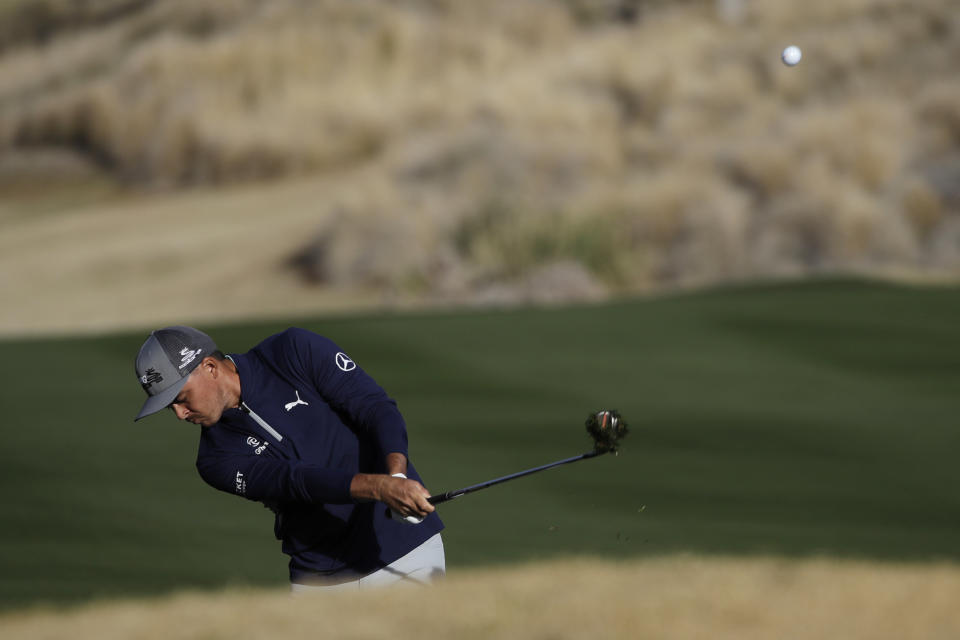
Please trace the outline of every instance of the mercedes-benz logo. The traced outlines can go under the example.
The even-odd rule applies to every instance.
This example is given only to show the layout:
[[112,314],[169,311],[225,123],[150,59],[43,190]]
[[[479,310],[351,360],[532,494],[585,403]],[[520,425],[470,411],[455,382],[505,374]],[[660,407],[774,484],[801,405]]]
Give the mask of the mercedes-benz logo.
[[338,352],[336,355],[336,362],[338,367],[343,371],[347,372],[351,371],[356,368],[355,362],[342,352]]

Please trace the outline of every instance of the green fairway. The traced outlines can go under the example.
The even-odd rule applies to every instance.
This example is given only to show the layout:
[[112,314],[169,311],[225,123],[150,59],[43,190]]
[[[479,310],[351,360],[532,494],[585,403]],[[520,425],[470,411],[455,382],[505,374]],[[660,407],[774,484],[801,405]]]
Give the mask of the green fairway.
[[[562,309],[340,317],[295,323],[332,338],[395,397],[409,424],[412,458],[433,492],[453,489],[584,452],[591,446],[582,424],[591,409],[618,408],[632,427],[621,454],[564,466],[442,505],[448,568],[585,554],[619,557],[670,552],[822,554],[888,559],[960,558],[960,434],[956,422],[960,381],[960,290],[833,281],[801,284],[752,286],[658,299]],[[164,414],[133,424],[143,396],[133,372],[133,357],[148,332],[103,337],[1,342],[3,449],[0,477],[4,498],[0,545],[0,606],[243,583],[283,584],[287,563],[272,535],[272,515],[260,506],[207,488],[194,469],[198,428]],[[217,327],[203,326],[227,352],[241,352],[288,323]]]

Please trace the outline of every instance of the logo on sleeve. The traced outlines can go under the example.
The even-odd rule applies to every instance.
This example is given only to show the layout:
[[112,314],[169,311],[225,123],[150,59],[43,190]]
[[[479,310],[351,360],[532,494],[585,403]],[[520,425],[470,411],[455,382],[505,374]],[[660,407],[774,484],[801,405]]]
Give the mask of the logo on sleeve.
[[235,477],[235,490],[238,495],[245,495],[246,491],[246,481],[242,472],[238,470]]
[[354,370],[356,366],[355,362],[342,352],[338,352],[336,355],[336,364],[342,371],[347,372]]

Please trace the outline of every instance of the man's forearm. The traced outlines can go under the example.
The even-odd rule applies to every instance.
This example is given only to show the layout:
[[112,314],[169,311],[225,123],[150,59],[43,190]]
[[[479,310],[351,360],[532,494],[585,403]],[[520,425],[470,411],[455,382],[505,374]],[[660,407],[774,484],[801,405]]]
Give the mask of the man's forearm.
[[382,500],[384,484],[389,481],[389,476],[378,474],[357,474],[353,476],[350,487],[350,495],[354,500],[365,501],[369,500],[378,501]]
[[407,459],[405,455],[401,453],[391,453],[386,456],[387,475],[393,475],[399,473],[406,475],[407,465]]
[[355,474],[351,481],[350,490],[351,497],[357,500],[375,500],[382,501],[384,497],[384,485],[390,481],[389,477],[399,473],[405,475],[407,468],[407,459],[405,455],[400,453],[392,453],[387,455],[386,462],[387,471],[386,475],[378,474]]

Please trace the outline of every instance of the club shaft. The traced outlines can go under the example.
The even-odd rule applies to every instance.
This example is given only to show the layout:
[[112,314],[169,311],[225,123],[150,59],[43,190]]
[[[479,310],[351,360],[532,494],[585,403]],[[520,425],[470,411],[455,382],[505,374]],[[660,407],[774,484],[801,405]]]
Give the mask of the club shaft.
[[440,494],[432,496],[427,500],[432,504],[436,505],[473,492],[538,472],[561,465],[568,464],[600,455],[598,451],[591,451],[586,453],[550,463],[497,478],[488,481]]

